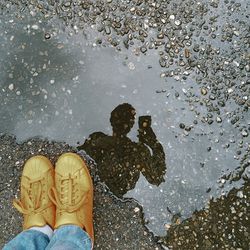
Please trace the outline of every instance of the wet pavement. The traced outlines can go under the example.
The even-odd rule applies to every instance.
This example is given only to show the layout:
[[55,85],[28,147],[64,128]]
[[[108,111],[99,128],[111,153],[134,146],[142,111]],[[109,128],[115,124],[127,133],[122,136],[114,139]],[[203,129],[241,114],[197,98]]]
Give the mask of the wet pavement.
[[168,234],[163,240],[163,244],[169,246],[170,249],[245,249],[249,249],[250,245],[250,239],[249,216],[250,210],[249,206],[250,192],[250,183],[248,178],[243,184],[241,188],[237,189],[232,189],[227,196],[223,196],[216,200],[210,201],[204,210],[195,211],[189,219],[185,220],[180,224],[176,222],[169,226]]
[[[1,35],[0,64],[1,102],[0,106],[1,132],[15,135],[19,142],[35,136],[68,143],[86,151],[97,162],[97,173],[101,179],[117,197],[135,198],[142,207],[147,228],[157,236],[166,236],[164,244],[180,250],[190,236],[186,235],[178,244],[168,238],[174,239],[174,229],[182,234],[182,228],[196,210],[202,212],[211,199],[219,199],[234,188],[244,188],[249,194],[249,172],[250,94],[249,75],[250,65],[249,42],[249,1],[152,1],[108,1],[23,1],[0,1],[1,10],[0,31]],[[241,245],[223,242],[213,249],[227,249],[246,248],[250,241],[241,229],[245,237],[240,237]],[[115,107],[127,102],[131,107],[115,114]],[[213,219],[217,210],[216,205],[211,212]],[[195,231],[196,239],[204,237]],[[218,239],[208,238],[212,245]],[[249,204],[243,202],[243,208],[249,208]],[[237,243],[238,237],[231,239]],[[195,249],[194,244],[188,249]]]
[[[95,184],[94,193],[94,217],[95,239],[95,249],[153,249],[158,250],[163,248],[161,246],[153,236],[143,225],[143,214],[142,209],[135,201],[129,200],[121,201],[108,192],[106,187],[99,182],[95,172],[96,168],[92,160],[86,157],[83,153],[81,156],[87,160]],[[54,165],[60,155],[65,152],[75,151],[75,149],[63,143],[50,142],[38,139],[29,140],[21,144],[16,143],[15,138],[1,134],[0,137],[1,146],[0,151],[1,166],[0,181],[0,225],[1,229],[0,244],[0,249],[7,242],[20,232],[22,228],[22,216],[12,206],[12,202],[13,198],[18,196],[20,191],[20,179],[23,163],[33,155],[40,154],[44,155],[50,159]]]

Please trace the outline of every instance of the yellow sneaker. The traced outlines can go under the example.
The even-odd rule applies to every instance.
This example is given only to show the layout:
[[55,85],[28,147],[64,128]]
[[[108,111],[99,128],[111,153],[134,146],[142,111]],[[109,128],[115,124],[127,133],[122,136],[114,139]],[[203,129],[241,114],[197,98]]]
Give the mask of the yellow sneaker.
[[25,164],[22,174],[21,181],[21,200],[14,200],[13,204],[16,209],[24,215],[23,230],[27,229],[31,227],[36,226],[40,227],[49,224],[53,229],[55,221],[55,208],[54,204],[50,200],[48,194],[49,190],[54,186],[54,169],[50,161],[46,157],[38,155],[30,158]]
[[60,156],[56,164],[55,171],[55,186],[56,187],[52,188],[50,195],[49,193],[50,198],[57,207],[56,212],[56,220],[55,229],[63,225],[71,224],[80,226],[82,228],[88,233],[91,238],[93,243],[94,238],[93,223],[93,217],[92,213],[93,209],[93,187],[92,180],[87,167],[84,161],[77,154],[71,153],[66,153]]

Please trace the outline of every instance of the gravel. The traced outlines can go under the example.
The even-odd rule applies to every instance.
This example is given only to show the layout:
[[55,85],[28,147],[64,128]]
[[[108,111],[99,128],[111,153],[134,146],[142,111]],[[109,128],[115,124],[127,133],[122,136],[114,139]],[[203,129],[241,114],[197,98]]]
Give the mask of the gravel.
[[168,231],[168,235],[164,238],[162,238],[163,244],[167,245],[171,249],[200,249],[204,250],[221,249],[238,249],[246,250],[250,248],[250,229],[249,225],[250,203],[250,182],[248,178],[244,183],[242,187],[238,189],[232,189],[227,195],[215,200],[211,200],[207,206],[200,211],[194,212],[190,218],[185,220],[180,224],[172,224]]
[[[250,67],[249,44],[249,1],[209,0],[194,1],[190,0],[174,1],[136,0],[120,1],[116,0],[96,1],[53,1],[32,1],[0,0],[0,14],[10,15],[9,23],[13,22],[12,15],[21,20],[28,12],[33,18],[42,16],[46,20],[53,20],[55,15],[62,21],[66,31],[71,36],[90,27],[99,32],[101,38],[97,38],[95,46],[110,46],[119,51],[123,49],[131,50],[135,55],[146,54],[151,50],[156,50],[159,56],[160,76],[166,80],[166,90],[171,78],[176,80],[174,91],[175,100],[180,100],[184,97],[187,105],[195,114],[194,128],[199,123],[210,125],[213,130],[218,130],[229,123],[237,132],[237,137],[224,142],[224,149],[235,146],[235,159],[241,159],[241,165],[220,178],[221,188],[228,182],[239,181],[244,182],[241,188],[231,190],[228,194],[210,202],[208,207],[194,213],[192,217],[181,222],[178,217],[168,228],[168,236],[158,239],[170,248],[177,249],[249,249],[249,192],[249,126],[250,90],[249,71]],[[144,226],[142,208],[134,201],[124,201],[113,197],[97,179],[93,162],[90,166],[95,180],[95,215],[96,249],[129,249],[156,249],[161,247]],[[0,200],[2,233],[0,239],[1,246],[21,230],[21,218],[11,206],[11,201],[18,193],[20,175],[24,161],[34,154],[44,154],[54,162],[61,153],[75,149],[63,143],[34,139],[18,144],[10,136],[1,136],[1,145]],[[178,121],[179,126],[186,137],[195,129],[182,121]],[[23,93],[17,89],[16,83],[10,83],[7,90],[22,98]],[[44,39],[48,40],[53,37],[53,32],[44,30]],[[208,154],[215,152],[217,148],[214,145],[207,147]],[[131,71],[136,69],[131,61],[128,66]],[[40,25],[32,25],[31,30],[38,30]],[[34,77],[39,73],[31,71]],[[220,132],[221,139],[224,139],[223,132]],[[186,88],[182,93],[178,88]],[[29,125],[33,120],[27,120]],[[9,78],[14,78],[10,73]],[[11,36],[10,41],[15,38]]]
[[[146,228],[143,224],[143,214],[141,206],[133,200],[122,200],[118,199],[108,192],[107,188],[102,183],[98,182],[98,178],[95,174],[95,164],[81,152],[80,153],[88,160],[91,172],[95,183],[94,204],[94,217],[95,239],[95,249],[163,249],[157,242],[156,239]],[[54,142],[50,142],[46,140],[42,140],[37,138],[29,140],[20,144],[16,143],[15,138],[5,135],[0,135],[0,166],[1,170],[0,175],[0,225],[1,229],[0,244],[0,248],[22,230],[22,217],[12,206],[12,201],[19,193],[20,178],[24,162],[33,155],[41,154],[49,158],[54,163],[63,152],[74,151],[76,150],[64,143]]]

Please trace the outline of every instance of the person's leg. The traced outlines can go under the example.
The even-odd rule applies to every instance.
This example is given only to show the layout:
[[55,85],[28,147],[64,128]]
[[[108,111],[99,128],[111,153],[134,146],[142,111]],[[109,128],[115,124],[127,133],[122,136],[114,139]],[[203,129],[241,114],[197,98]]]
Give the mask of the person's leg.
[[91,239],[87,233],[81,228],[79,226],[71,225],[64,225],[66,226],[62,226],[56,230],[51,240],[46,249],[47,250],[88,250],[92,249],[92,243]]
[[19,234],[4,246],[3,250],[42,250],[46,249],[46,248],[49,243],[51,236],[52,238],[53,231],[47,224],[46,226],[37,228],[33,227],[27,230],[25,230]]
[[61,250],[77,250],[79,249],[88,250],[92,248],[94,237],[92,213],[93,207],[93,186],[91,177],[84,161],[77,154],[69,153],[61,155],[56,164],[55,171],[55,186],[49,194],[50,198],[56,206],[56,220],[55,227],[56,229],[50,243],[46,249]]
[[15,238],[5,245],[4,250],[14,249],[25,249],[29,250],[36,249],[45,249],[49,242],[51,235],[52,237],[55,220],[55,205],[49,200],[48,192],[54,185],[54,169],[50,161],[45,156],[34,156],[25,163],[21,179],[21,200],[14,200],[13,204],[17,209],[20,212],[24,215],[23,229],[24,231],[15,237]]

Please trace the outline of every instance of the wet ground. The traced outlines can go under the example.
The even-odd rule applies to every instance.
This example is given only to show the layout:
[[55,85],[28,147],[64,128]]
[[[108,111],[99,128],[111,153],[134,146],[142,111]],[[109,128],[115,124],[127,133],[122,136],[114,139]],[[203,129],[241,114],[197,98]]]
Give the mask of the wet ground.
[[[136,202],[130,199],[121,200],[112,195],[105,186],[101,184],[96,172],[96,167],[92,160],[83,153],[80,155],[88,160],[90,169],[95,185],[94,215],[95,237],[95,249],[167,249],[166,245],[171,249],[249,249],[250,236],[249,223],[250,208],[249,203],[250,190],[249,179],[245,177],[244,183],[241,188],[231,190],[228,195],[223,196],[216,200],[212,200],[204,209],[194,212],[190,218],[181,223],[177,216],[172,223],[167,225],[168,233],[166,237],[154,237],[145,227],[145,217],[143,213],[143,208]],[[76,148],[73,148],[64,143],[59,143],[46,141],[39,139],[34,139],[26,141],[19,145],[16,141],[15,138],[1,134],[0,139],[1,145],[0,152],[1,166],[0,199],[0,209],[1,207],[0,220],[1,233],[0,240],[0,247],[21,231],[22,219],[20,215],[11,205],[13,198],[19,195],[20,176],[23,164],[31,155],[40,154],[47,156],[54,163],[63,152],[76,151]]]
[[[250,66],[249,43],[249,1],[139,1],[108,1],[95,1],[1,1],[0,41],[1,97],[0,111],[1,119],[1,132],[15,135],[19,142],[35,136],[65,142],[84,150],[97,162],[98,176],[116,196],[134,198],[142,205],[147,228],[157,236],[166,236],[164,244],[180,250],[186,241],[194,242],[182,230],[196,210],[200,210],[199,218],[204,218],[202,212],[211,200],[224,196],[234,188],[243,188],[249,195],[249,167],[250,97],[249,72]],[[242,245],[226,243],[225,239],[216,247],[217,239],[208,239],[216,249],[240,247],[245,250],[249,240],[242,229],[244,237],[231,237],[232,242],[242,241]],[[176,230],[184,237],[178,244],[168,238],[174,239]],[[121,103],[128,103],[133,106],[113,112]],[[247,193],[242,206],[248,210]],[[213,219],[217,210],[216,206],[210,212]],[[194,231],[196,240],[204,236]],[[188,249],[195,249],[196,242]]]
[[227,196],[223,196],[216,200],[212,200],[204,209],[194,212],[191,217],[180,224],[176,223],[169,226],[168,234],[163,240],[163,244],[169,246],[170,249],[249,249],[250,243],[249,214],[250,210],[249,206],[250,184],[248,178],[244,183],[240,189],[232,189]]
[[[161,249],[161,246],[149,231],[144,227],[142,222],[143,218],[142,208],[136,202],[129,200],[123,202],[112,196],[102,184],[98,180],[95,174],[95,167],[92,160],[88,160],[91,172],[95,183],[94,197],[94,217],[95,239],[95,249]],[[0,197],[0,225],[1,229],[0,244],[0,248],[22,230],[22,219],[20,215],[12,206],[12,202],[13,198],[19,195],[20,178],[22,167],[25,161],[32,155],[40,154],[45,155],[54,163],[62,153],[76,150],[64,143],[49,142],[37,139],[30,140],[18,145],[13,137],[0,135],[1,148],[0,151],[1,166]]]

